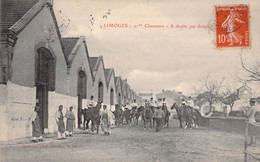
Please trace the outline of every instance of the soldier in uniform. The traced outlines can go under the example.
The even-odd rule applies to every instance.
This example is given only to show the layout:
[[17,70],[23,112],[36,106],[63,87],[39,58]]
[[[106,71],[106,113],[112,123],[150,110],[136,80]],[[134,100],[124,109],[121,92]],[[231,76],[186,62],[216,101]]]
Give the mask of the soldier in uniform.
[[58,110],[55,114],[56,124],[57,122],[58,131],[57,136],[58,134],[58,139],[63,139],[67,138],[65,136],[65,129],[64,118],[63,113],[62,111],[63,107],[64,106],[60,105]]
[[94,101],[94,96],[91,96],[89,101],[88,99],[87,106],[89,109],[90,109],[96,106],[97,103]]
[[166,107],[167,109],[167,105],[168,106],[166,101],[164,97],[162,103],[162,107]]
[[250,107],[247,112],[247,113],[248,122],[252,122],[250,123],[255,122],[256,122],[255,117],[256,111],[257,113],[256,99],[255,98],[251,98],[250,101]]
[[43,141],[42,136],[42,128],[40,126],[40,121],[38,111],[39,113],[40,108],[37,106],[35,106],[34,112],[32,114],[30,120],[31,118],[32,124],[32,136],[33,142],[37,142],[37,140],[42,141]]

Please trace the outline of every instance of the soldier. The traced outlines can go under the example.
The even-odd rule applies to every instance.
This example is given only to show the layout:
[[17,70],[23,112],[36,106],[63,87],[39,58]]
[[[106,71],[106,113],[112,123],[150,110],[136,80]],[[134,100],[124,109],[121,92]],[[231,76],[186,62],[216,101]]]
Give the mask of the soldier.
[[256,103],[256,99],[255,98],[251,98],[250,101],[250,107],[247,112],[247,114],[248,122],[252,122],[250,123],[255,122],[256,122],[255,117],[255,115],[257,111],[257,107],[255,103]]
[[72,112],[73,108],[72,105],[69,109],[69,112],[68,109],[65,115],[66,119],[67,117],[66,126],[66,133],[68,136],[72,136],[75,125],[75,116],[73,110]]
[[153,99],[153,96],[152,98],[151,96],[149,105],[151,108],[155,107],[155,103]]
[[58,133],[57,133],[59,141],[61,139],[65,139],[65,125],[63,120],[64,118],[62,111],[63,107],[64,106],[60,105],[58,110],[55,114],[55,117],[58,129]]
[[155,113],[156,127],[156,132],[160,132],[162,126],[163,118],[165,117],[165,113],[164,112],[161,108],[160,106],[157,111]]
[[92,96],[91,96],[89,101],[88,99],[87,106],[87,107],[91,109],[92,108],[96,106],[96,102],[94,100],[94,96]]
[[34,112],[32,114],[30,118],[32,122],[32,127],[33,131],[32,132],[32,136],[33,142],[37,142],[38,141],[36,140],[43,141],[42,136],[42,128],[40,126],[40,121],[38,111],[39,113],[40,108],[37,106],[35,106]]
[[182,98],[181,107],[186,106],[187,105],[184,98]]
[[136,100],[133,101],[135,102],[133,102],[131,107],[133,108],[137,108],[138,107],[138,103],[137,105]]
[[166,101],[164,97],[162,103],[162,107],[167,107],[168,106]]
[[191,98],[191,96],[189,96],[187,103],[188,106],[193,107],[194,107],[194,102]]

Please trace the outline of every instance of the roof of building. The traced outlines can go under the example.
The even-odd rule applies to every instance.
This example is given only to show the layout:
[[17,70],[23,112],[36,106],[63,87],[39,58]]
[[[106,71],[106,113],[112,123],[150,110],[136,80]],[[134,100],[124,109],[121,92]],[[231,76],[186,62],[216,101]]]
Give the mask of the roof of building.
[[64,47],[64,52],[66,57],[69,58],[70,55],[77,42],[79,39],[79,37],[69,37],[67,38],[62,38],[61,40]]
[[109,84],[109,83],[111,76],[111,70],[113,69],[104,69],[105,76],[107,83],[108,86]]
[[19,25],[14,28],[14,31],[17,32],[33,19],[34,16],[47,4],[48,0],[2,0],[1,3],[1,16],[0,20],[1,38],[1,42],[6,40],[7,33],[9,33],[9,29],[15,24],[17,24],[17,22],[20,22]]
[[90,62],[90,65],[92,72],[95,70],[95,67],[97,63],[98,59],[98,57],[91,57],[89,58]]
[[50,12],[52,16],[58,37],[66,62],[67,63],[68,62],[67,58],[64,53],[64,47],[61,41],[61,35],[58,26],[57,22],[53,9],[52,5],[49,0],[2,0],[1,3],[0,25],[1,32],[0,37],[0,42],[3,43],[7,42],[7,38],[8,34],[15,36],[19,34],[43,8],[47,5],[50,7]]

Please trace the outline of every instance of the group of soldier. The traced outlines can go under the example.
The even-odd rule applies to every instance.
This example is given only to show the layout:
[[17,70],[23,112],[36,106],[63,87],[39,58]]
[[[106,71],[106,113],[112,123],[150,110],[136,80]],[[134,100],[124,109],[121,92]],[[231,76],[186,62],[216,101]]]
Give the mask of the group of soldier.
[[[55,118],[58,130],[57,131],[57,135],[59,140],[67,138],[65,137],[68,136],[73,136],[72,133],[75,126],[75,117],[72,105],[66,112],[65,116],[64,116],[62,111],[63,109],[63,105],[60,105],[58,109],[55,114]],[[32,122],[32,141],[35,142],[42,142],[43,140],[43,132],[40,123],[39,113],[40,109],[38,106],[35,106],[34,109],[33,113],[32,113],[30,118],[29,118]],[[66,118],[66,129],[65,127],[64,118]]]
[[[166,101],[164,97],[161,101],[155,101],[152,96],[149,101],[145,99],[144,108],[141,113],[140,116],[144,118],[145,126],[146,124],[146,120],[150,120],[155,119],[156,125],[156,132],[159,132],[161,129],[163,124],[163,120],[167,114],[165,113],[169,113],[167,106],[168,106]],[[138,118],[136,119],[136,113],[139,113],[138,110],[140,107],[137,103],[135,99],[134,102],[130,105],[127,104],[121,107],[118,108],[123,112],[122,116],[119,116],[119,123],[121,119],[121,123],[122,123],[124,119],[126,123],[127,124],[131,123],[131,119],[135,119],[134,120],[135,122],[134,124],[139,121],[135,121],[135,120],[138,120]],[[167,111],[163,111],[163,109],[165,110]]]

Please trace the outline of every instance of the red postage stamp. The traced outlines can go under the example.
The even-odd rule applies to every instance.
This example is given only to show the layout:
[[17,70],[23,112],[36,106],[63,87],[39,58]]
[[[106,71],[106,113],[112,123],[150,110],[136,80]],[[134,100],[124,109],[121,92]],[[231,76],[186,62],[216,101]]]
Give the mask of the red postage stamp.
[[246,5],[239,5],[237,6],[217,6],[215,7],[216,17],[216,46],[217,48],[230,47],[250,47],[249,28],[249,7]]

